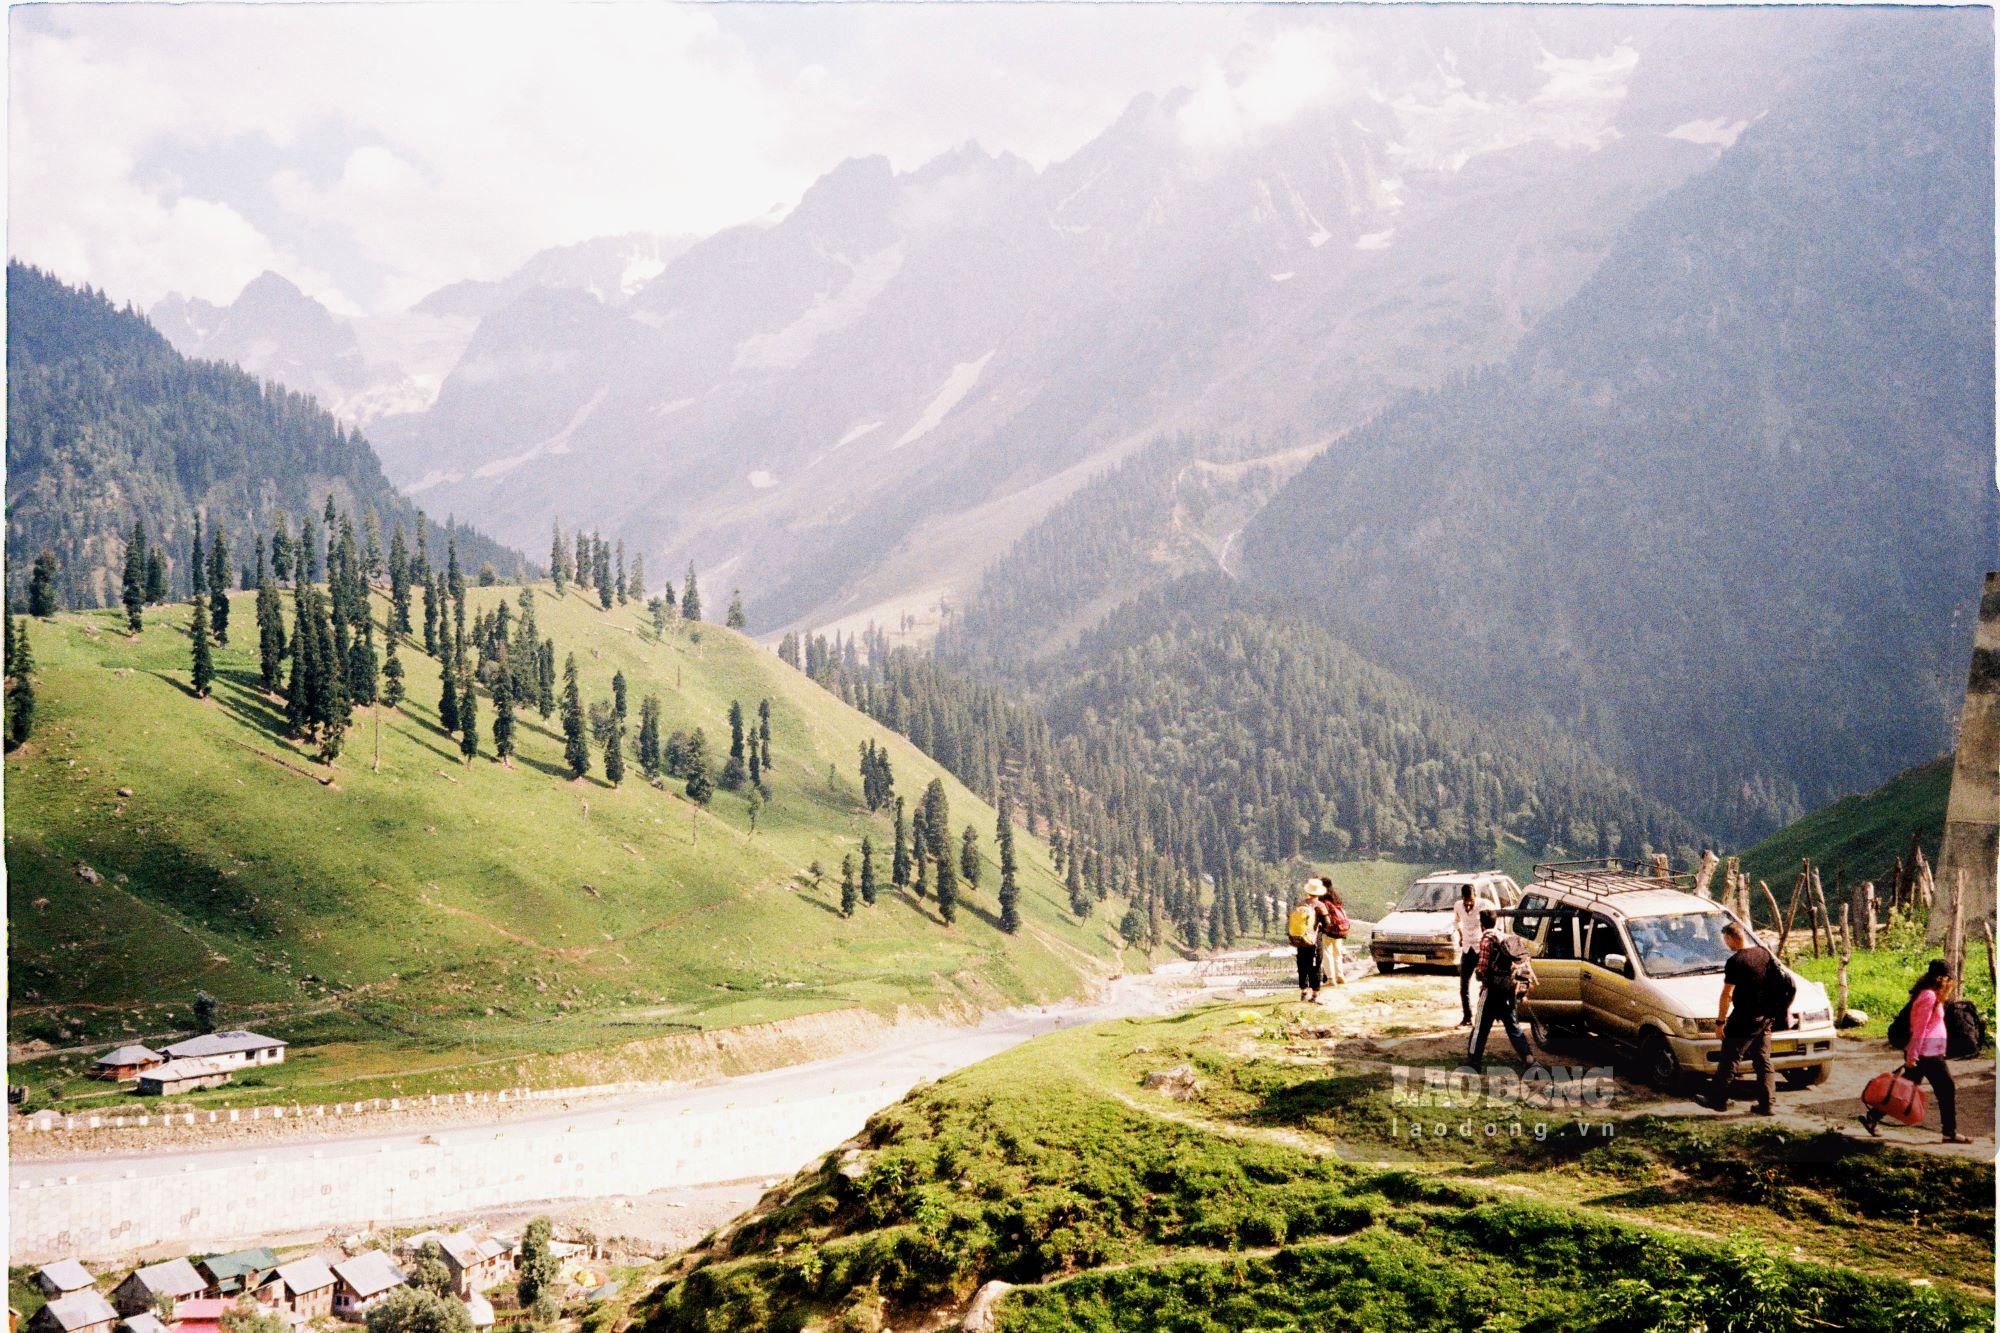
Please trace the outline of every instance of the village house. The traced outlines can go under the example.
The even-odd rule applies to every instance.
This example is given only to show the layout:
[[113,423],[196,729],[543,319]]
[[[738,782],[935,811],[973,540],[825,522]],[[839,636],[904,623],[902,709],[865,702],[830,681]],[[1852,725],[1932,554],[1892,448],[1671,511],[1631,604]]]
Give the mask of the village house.
[[447,1267],[451,1273],[454,1291],[462,1300],[493,1285],[503,1279],[510,1264],[511,1248],[495,1238],[475,1236],[472,1232],[459,1232],[437,1238]]
[[492,1304],[483,1296],[476,1292],[465,1298],[464,1302],[470,1322],[475,1330],[491,1329],[495,1323],[495,1314]]
[[111,1333],[118,1319],[118,1313],[102,1295],[93,1289],[70,1293],[43,1306],[29,1322],[30,1333]]
[[256,1247],[206,1259],[197,1264],[197,1269],[208,1281],[207,1296],[230,1299],[246,1295],[260,1302],[269,1303],[276,1294],[270,1290],[278,1264],[277,1255],[267,1247]]
[[65,1259],[45,1266],[36,1273],[33,1282],[47,1300],[56,1300],[75,1292],[91,1288],[96,1280],[76,1259]]
[[232,1079],[228,1070],[211,1061],[196,1058],[170,1060],[138,1075],[137,1092],[141,1095],[168,1095],[227,1084]]
[[172,1299],[176,1318],[183,1305],[201,1295],[207,1288],[207,1282],[187,1259],[181,1258],[137,1269],[113,1291],[112,1302],[118,1311],[128,1315],[157,1313],[163,1300]]
[[361,1323],[369,1309],[382,1302],[397,1288],[407,1283],[406,1276],[384,1252],[369,1251],[331,1266],[336,1280],[332,1309],[336,1317]]
[[183,1302],[178,1306],[171,1333],[221,1333],[221,1319],[236,1304],[234,1300],[209,1297],[202,1297]]
[[98,1058],[94,1063],[91,1076],[102,1080],[126,1082],[135,1080],[143,1073],[166,1063],[167,1057],[143,1045],[122,1046]]
[[332,1315],[336,1278],[325,1262],[316,1256],[310,1256],[279,1266],[276,1271],[275,1297],[279,1305],[305,1320]]
[[223,1069],[283,1063],[287,1045],[284,1041],[243,1030],[230,1030],[204,1034],[165,1047],[165,1053],[171,1060],[190,1059],[206,1060]]
[[123,1320],[121,1326],[127,1333],[169,1333],[167,1326],[159,1320],[157,1316],[151,1313],[141,1313],[127,1316]]

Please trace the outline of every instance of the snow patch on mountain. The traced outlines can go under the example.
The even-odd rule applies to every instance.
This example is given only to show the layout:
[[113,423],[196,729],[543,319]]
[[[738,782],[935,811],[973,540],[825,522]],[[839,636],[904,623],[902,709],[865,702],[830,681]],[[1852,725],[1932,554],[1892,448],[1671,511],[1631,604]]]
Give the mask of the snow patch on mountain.
[[571,452],[570,441],[574,434],[605,400],[609,392],[609,384],[602,386],[579,408],[562,429],[522,452],[488,462],[473,471],[474,478],[485,479],[504,474],[538,457],[567,455]]
[[747,481],[753,489],[763,490],[775,487],[778,483],[778,478],[770,471],[763,469],[756,469],[747,474]]
[[853,427],[836,442],[835,448],[843,447],[856,441],[877,429],[884,423],[880,420],[876,420],[857,424]]
[[660,402],[650,409],[652,416],[663,418],[670,416],[692,405],[697,400],[691,396]]
[[1731,147],[1750,123],[1747,119],[1731,121],[1725,116],[1686,122],[1667,132],[1667,137],[1701,145],[1716,146],[1725,149]]
[[850,269],[850,278],[838,292],[820,294],[805,312],[777,332],[746,337],[737,347],[732,369],[790,370],[804,361],[822,337],[854,323],[901,269],[904,245],[901,240],[857,262],[843,259]]
[[893,447],[901,448],[914,442],[930,432],[952,411],[975,386],[997,348],[974,360],[957,364],[918,419]]
[[1273,273],[1268,275],[1271,281],[1279,283],[1289,281],[1296,276],[1295,271],[1288,271],[1280,273]]
[[1396,230],[1393,226],[1387,229],[1365,234],[1357,238],[1353,245],[1356,250],[1375,251],[1388,249]]

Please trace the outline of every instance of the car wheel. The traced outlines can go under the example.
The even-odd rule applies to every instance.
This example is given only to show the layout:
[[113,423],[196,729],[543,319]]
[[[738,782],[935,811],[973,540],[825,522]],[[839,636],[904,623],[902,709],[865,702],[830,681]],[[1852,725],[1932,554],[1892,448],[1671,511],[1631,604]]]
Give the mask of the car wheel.
[[1376,958],[1375,964],[1378,974],[1387,974],[1395,970],[1396,965],[1394,961],[1384,958]]
[[1657,1032],[1649,1031],[1641,1039],[1637,1055],[1637,1069],[1642,1079],[1654,1088],[1670,1093],[1677,1090],[1681,1081],[1681,1072],[1668,1041]]
[[1530,1035],[1533,1046],[1537,1051],[1548,1052],[1551,1048],[1552,1040],[1555,1035],[1555,1029],[1538,1014],[1530,1012],[1527,1016]]
[[1788,1090],[1799,1090],[1818,1086],[1826,1081],[1829,1075],[1828,1065],[1817,1064],[1780,1071],[1779,1076],[1782,1087]]

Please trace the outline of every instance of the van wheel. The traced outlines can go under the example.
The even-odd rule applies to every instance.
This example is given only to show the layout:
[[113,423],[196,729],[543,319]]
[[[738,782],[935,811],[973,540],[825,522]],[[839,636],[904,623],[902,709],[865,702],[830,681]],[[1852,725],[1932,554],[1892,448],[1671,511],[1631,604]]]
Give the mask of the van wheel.
[[1396,963],[1390,959],[1378,958],[1375,963],[1377,973],[1385,975],[1395,970]]
[[1781,1086],[1787,1090],[1799,1090],[1819,1086],[1826,1081],[1829,1075],[1829,1068],[1824,1063],[1779,1071]]
[[1677,1091],[1682,1079],[1681,1071],[1667,1040],[1657,1032],[1649,1031],[1642,1037],[1637,1054],[1637,1071],[1646,1083],[1661,1091],[1671,1093]]

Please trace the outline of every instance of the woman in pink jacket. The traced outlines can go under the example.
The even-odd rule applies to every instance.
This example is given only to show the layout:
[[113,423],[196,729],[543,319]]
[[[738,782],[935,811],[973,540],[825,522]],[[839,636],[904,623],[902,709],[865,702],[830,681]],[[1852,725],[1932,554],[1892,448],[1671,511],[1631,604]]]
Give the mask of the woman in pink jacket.
[[[1948,1143],[1971,1143],[1971,1138],[1957,1134],[1954,1083],[1946,1061],[1947,1039],[1944,1008],[1955,983],[1944,960],[1934,960],[1911,990],[1910,1034],[1905,1051],[1904,1077],[1929,1081],[1939,1107],[1944,1139]],[[1863,1125],[1871,1135],[1877,1134],[1882,1114],[1871,1110],[1862,1116]]]

